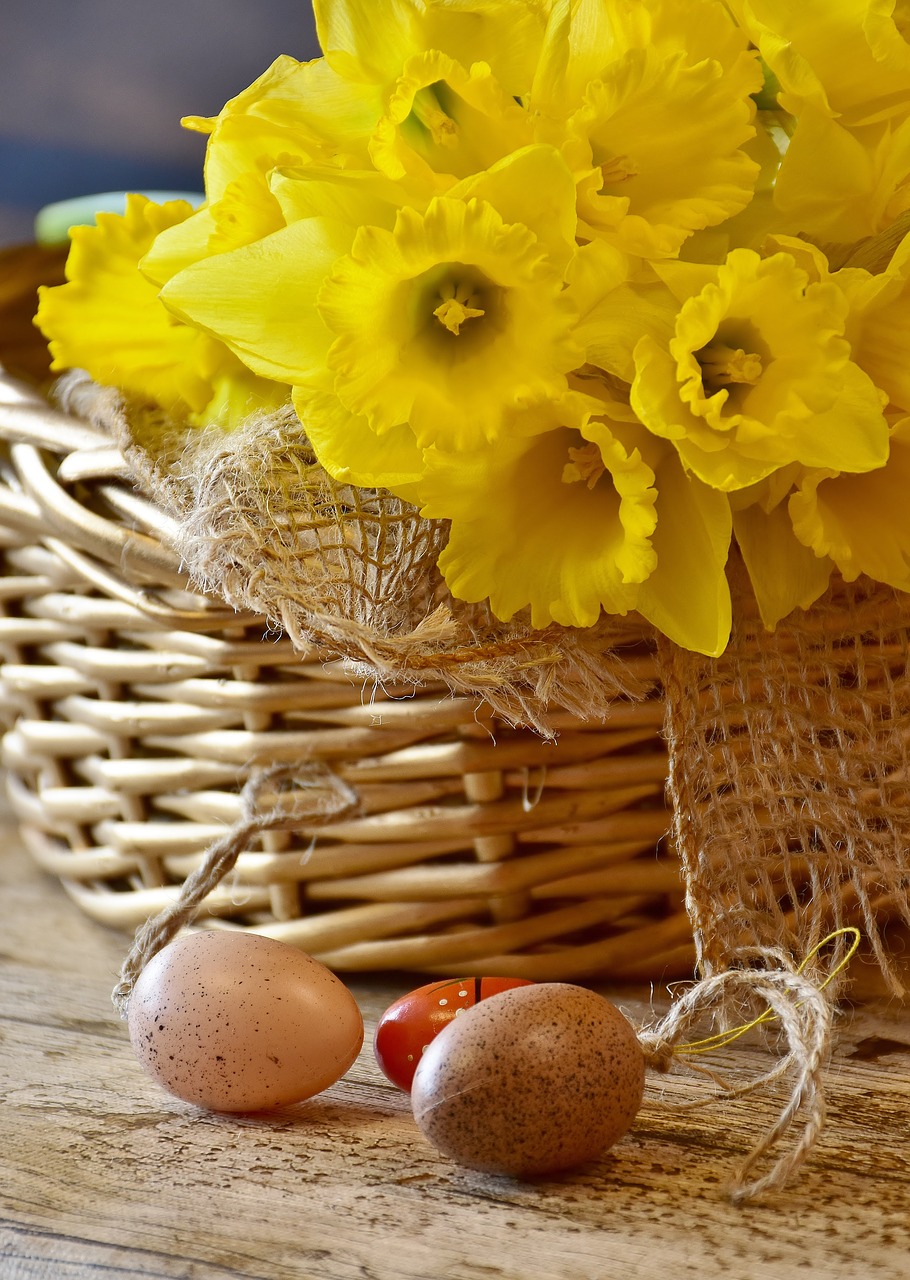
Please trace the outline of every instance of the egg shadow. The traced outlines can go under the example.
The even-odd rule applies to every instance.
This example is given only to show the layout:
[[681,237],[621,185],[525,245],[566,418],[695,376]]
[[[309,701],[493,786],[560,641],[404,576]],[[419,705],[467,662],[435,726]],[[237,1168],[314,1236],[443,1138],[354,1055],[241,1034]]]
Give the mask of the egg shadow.
[[562,1201],[570,1190],[602,1192],[621,1176],[622,1163],[612,1150],[608,1150],[583,1162],[565,1169],[536,1174],[518,1175],[473,1169],[460,1164],[452,1157],[444,1156],[446,1177],[450,1184],[457,1184],[464,1193],[517,1203],[528,1198],[532,1201],[545,1201],[550,1198]]
[[387,1123],[392,1110],[374,1106],[368,1106],[353,1100],[326,1097],[319,1095],[304,1101],[267,1110],[236,1112],[208,1111],[209,1121],[221,1127],[256,1129],[277,1132],[285,1132],[297,1129],[325,1132],[360,1132],[373,1126]]

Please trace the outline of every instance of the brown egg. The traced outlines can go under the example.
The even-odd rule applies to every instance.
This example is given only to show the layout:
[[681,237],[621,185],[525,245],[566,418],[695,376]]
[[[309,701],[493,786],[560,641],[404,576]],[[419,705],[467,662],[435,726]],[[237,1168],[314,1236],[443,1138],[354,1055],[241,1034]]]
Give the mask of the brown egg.
[[315,1095],[339,1079],[353,1063],[363,1042],[363,1021],[354,997],[331,971],[296,948],[270,938],[238,931],[205,931],[177,939],[151,958],[136,982],[127,1010],[131,1043],[141,1066],[168,1091],[187,1101],[213,1110],[231,1112],[259,1110],[297,1102]]
[[566,1170],[598,1156],[626,1133],[640,1108],[644,1084],[644,1056],[632,1026],[609,1001],[590,991],[570,984],[544,983],[506,991],[480,1002],[450,1024],[430,1043],[417,1068],[411,1094],[414,1117],[423,1134],[442,1152],[469,1168],[526,1177]]

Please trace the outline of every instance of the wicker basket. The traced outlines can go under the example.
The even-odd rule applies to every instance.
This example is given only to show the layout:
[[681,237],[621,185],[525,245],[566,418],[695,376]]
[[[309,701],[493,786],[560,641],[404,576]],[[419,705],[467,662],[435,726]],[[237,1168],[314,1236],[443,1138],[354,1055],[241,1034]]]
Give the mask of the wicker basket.
[[173,900],[207,848],[240,815],[240,790],[254,768],[307,760],[324,761],[357,792],[359,813],[329,826],[268,833],[242,854],[231,876],[206,901],[203,924],[254,929],[300,946],[336,969],[515,974],[537,978],[675,976],[692,970],[693,950],[678,864],[665,844],[663,709],[648,645],[630,649],[628,664],[653,691],[645,700],[617,704],[607,725],[563,717],[556,744],[497,723],[470,699],[450,696],[444,688],[377,690],[351,678],[340,663],[317,651],[301,654],[258,619],[193,593],[169,544],[169,520],[129,484],[121,455],[99,431],[54,411],[37,394],[8,379],[0,382],[0,542],[3,554],[0,699],[7,730],[2,749],[13,805],[34,858],[98,922],[130,930]]

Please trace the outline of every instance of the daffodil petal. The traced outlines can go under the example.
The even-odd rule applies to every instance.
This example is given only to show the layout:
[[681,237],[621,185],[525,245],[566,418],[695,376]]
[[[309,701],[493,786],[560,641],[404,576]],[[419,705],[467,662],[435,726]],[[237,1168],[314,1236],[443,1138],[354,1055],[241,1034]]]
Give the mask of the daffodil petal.
[[333,264],[349,250],[354,229],[325,219],[309,219],[294,223],[256,243],[200,261],[174,276],[163,289],[160,297],[174,314],[221,339],[255,373],[295,385],[326,382],[326,359],[332,339],[315,306],[316,296]]
[[910,418],[902,418],[892,431],[888,464],[879,469],[859,475],[833,475],[829,472],[810,473],[790,500],[789,510],[796,536],[817,555],[831,557],[846,580],[851,581],[863,573],[903,591],[910,591],[910,523],[907,519],[907,496],[910,491]]
[[230,183],[219,200],[202,208],[185,221],[162,231],[140,263],[144,275],[160,287],[179,272],[202,258],[236,248],[262,238],[281,228],[284,224],[279,205],[270,192],[262,174],[250,173]]
[[732,611],[725,569],[731,537],[731,516],[728,498],[686,473],[671,452],[656,469],[657,522],[652,541],[657,560],[653,573],[640,585],[636,608],[664,634],[684,648],[712,656],[722,653],[729,639]]
[[506,223],[520,223],[530,229],[556,266],[566,266],[576,250],[575,180],[562,156],[554,147],[546,145],[533,145],[519,149],[483,171],[459,183],[448,191],[449,198],[468,199],[473,197],[487,202],[494,207]]
[[574,336],[583,345],[589,362],[631,383],[635,376],[634,349],[644,334],[666,343],[672,335],[678,307],[670,291],[658,280],[647,282],[633,281],[634,261],[618,249],[601,241],[594,241],[579,249],[567,272],[568,297],[579,314]]
[[798,460],[807,467],[839,468],[845,471],[865,472],[881,467],[888,456],[887,427],[882,411],[886,400],[877,390],[868,375],[851,360],[838,369],[836,403],[822,412],[809,412],[804,418],[800,414]]
[[328,61],[348,79],[384,83],[394,79],[403,63],[413,51],[416,43],[414,30],[419,10],[413,0],[388,0],[380,5],[374,0],[312,0],[319,43]]
[[874,155],[857,136],[822,111],[807,109],[800,118],[781,166],[775,190],[775,203],[788,224],[828,242],[850,242],[874,234],[880,227],[876,200],[877,180]]
[[287,224],[311,218],[328,218],[355,228],[365,225],[393,228],[399,206],[412,202],[411,194],[381,174],[374,171],[313,164],[301,169],[277,169],[270,174],[269,185]]
[[818,555],[796,538],[785,503],[766,512],[756,504],[734,512],[733,521],[735,536],[751,581],[763,623],[770,631],[797,607],[807,609],[824,593],[835,565],[829,557]]
[[231,183],[251,173],[262,173],[279,163],[288,164],[353,156],[366,161],[368,139],[383,111],[382,93],[376,86],[355,83],[339,76],[324,57],[304,64],[282,55],[261,77],[225,105],[218,117],[207,124],[211,131],[205,158],[205,185],[209,202],[220,200]]
[[255,375],[228,352],[224,350],[220,366],[211,376],[211,397],[201,411],[188,414],[187,421],[195,427],[216,427],[229,432],[259,416],[278,413],[287,407],[290,401],[290,387]]
[[139,264],[143,275],[159,288],[176,273],[208,254],[208,245],[215,228],[210,208],[204,205],[184,221],[165,228],[158,234]]
[[96,225],[73,228],[65,285],[41,290],[36,322],[49,340],[54,369],[85,368],[97,382],[154,400],[177,415],[204,408],[212,393],[209,368],[212,359],[210,339],[187,326],[175,324],[159,300],[157,289],[140,273],[139,262],[159,233],[191,216],[193,207],[182,201],[158,206],[140,196],[130,195],[123,216],[99,213]]
[[380,437],[369,426],[364,417],[351,414],[333,394],[311,393],[296,387],[293,393],[294,407],[320,463],[334,479],[357,486],[387,488],[398,491],[404,486],[413,486],[422,476],[424,470],[423,457],[408,426],[393,427]]
[[621,498],[607,473],[589,489],[584,483],[566,483],[561,479],[573,442],[584,444],[578,432],[559,428],[551,432],[456,456],[427,452],[428,475],[421,483],[422,513],[451,519],[450,538],[438,563],[454,596],[473,602],[489,598],[493,613],[505,621],[529,607],[532,626],[594,624],[603,609],[622,614],[634,607],[638,585],[624,582],[619,562],[630,538],[640,542],[641,534],[629,532],[621,509],[629,521],[631,507],[653,508],[650,470],[636,463],[639,491]]
[[906,236],[885,272],[873,276],[863,270],[842,269],[834,276],[851,303],[848,332],[853,346],[853,359],[887,395],[890,403],[905,411],[910,410],[910,283],[906,254],[910,246],[910,236]]

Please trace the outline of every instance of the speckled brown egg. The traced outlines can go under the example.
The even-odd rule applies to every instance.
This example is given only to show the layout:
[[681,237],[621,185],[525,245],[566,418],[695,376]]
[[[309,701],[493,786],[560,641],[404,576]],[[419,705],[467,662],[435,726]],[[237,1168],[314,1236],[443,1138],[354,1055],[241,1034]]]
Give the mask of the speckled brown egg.
[[259,1110],[301,1101],[318,1093],[339,1079],[355,1060],[363,1042],[363,1020],[356,1002],[342,982],[326,967],[293,946],[265,937],[238,931],[210,931],[188,935],[169,944],[149,961],[136,982],[128,1007],[128,1025],[132,1046],[142,1068],[168,1091],[185,1100],[216,1111],[234,1112]]
[[469,1168],[527,1178],[566,1170],[598,1156],[626,1133],[640,1108],[644,1085],[644,1056],[632,1026],[613,1004],[595,993],[572,984],[545,983],[508,990],[482,1001],[451,1023],[430,1043],[417,1068],[411,1094],[413,1114],[421,1131],[440,1151]]

